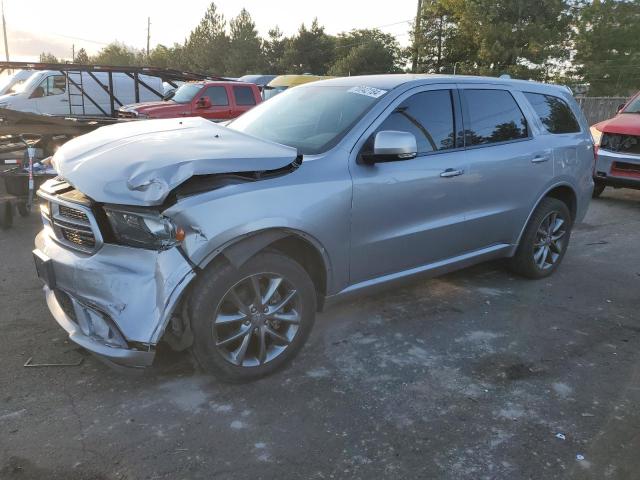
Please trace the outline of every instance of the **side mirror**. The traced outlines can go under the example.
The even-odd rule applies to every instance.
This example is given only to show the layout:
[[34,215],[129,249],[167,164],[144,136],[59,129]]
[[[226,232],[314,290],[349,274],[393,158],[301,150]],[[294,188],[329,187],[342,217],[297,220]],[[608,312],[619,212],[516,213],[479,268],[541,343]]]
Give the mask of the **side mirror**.
[[43,87],[41,86],[39,86],[35,88],[30,97],[31,98],[39,98],[44,97],[45,92]]
[[196,107],[200,109],[203,109],[210,108],[212,105],[210,98],[206,96],[202,96],[197,102]]
[[363,155],[364,162],[371,164],[381,162],[403,160],[411,159],[416,157],[418,151],[416,138],[412,133],[401,131],[395,131],[390,130],[378,132],[375,136],[373,144],[373,152]]
[[616,112],[619,113],[620,113],[625,106],[626,104],[624,103],[619,105],[618,106]]

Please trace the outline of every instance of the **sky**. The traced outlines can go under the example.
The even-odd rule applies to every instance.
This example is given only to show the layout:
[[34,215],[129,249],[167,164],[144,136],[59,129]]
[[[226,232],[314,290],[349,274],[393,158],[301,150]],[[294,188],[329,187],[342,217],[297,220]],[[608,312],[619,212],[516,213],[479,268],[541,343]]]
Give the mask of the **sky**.
[[[175,41],[181,43],[202,17],[211,0],[109,0],[105,1],[85,0],[4,0],[10,59],[16,61],[36,61],[41,51],[49,52],[60,58],[71,60],[72,43],[77,51],[81,47],[93,54],[110,42],[116,40],[136,48],[146,48],[147,17],[151,17],[151,48],[160,43],[171,46]],[[333,0],[305,1],[269,0],[216,0],[216,4],[227,20],[237,15],[244,6],[252,16],[260,35],[266,36],[269,29],[277,25],[287,35],[294,34],[304,21],[308,26],[315,16],[330,35],[356,28],[369,28],[380,27],[382,31],[393,34],[403,46],[408,43],[409,22],[415,14],[417,0],[396,0],[392,2]],[[2,44],[0,58],[4,59],[4,45]]]

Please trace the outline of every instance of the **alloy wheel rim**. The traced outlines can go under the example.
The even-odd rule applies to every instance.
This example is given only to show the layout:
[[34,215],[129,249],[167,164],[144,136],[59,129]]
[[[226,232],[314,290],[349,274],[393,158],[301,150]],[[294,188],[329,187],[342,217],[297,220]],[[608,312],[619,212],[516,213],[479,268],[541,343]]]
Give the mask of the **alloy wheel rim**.
[[216,347],[225,359],[232,364],[241,367],[255,367],[269,363],[284,352],[292,342],[299,329],[301,318],[300,297],[294,286],[282,275],[271,273],[258,273],[246,277],[235,284],[225,293],[216,310],[213,325],[213,336]]
[[533,261],[540,270],[546,270],[553,267],[556,264],[562,253],[564,248],[564,241],[566,233],[566,221],[556,210],[547,214],[540,224],[536,233],[533,251]]

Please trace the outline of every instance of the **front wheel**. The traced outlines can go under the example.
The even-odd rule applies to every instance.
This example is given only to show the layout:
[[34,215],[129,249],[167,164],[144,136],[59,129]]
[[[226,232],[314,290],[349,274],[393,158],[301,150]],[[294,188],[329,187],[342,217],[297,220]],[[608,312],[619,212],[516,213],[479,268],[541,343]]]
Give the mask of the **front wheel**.
[[310,333],[315,319],[316,305],[316,295],[314,285],[306,271],[294,260],[278,252],[261,252],[237,269],[229,264],[215,264],[203,272],[191,295],[191,322],[195,340],[191,350],[199,364],[207,371],[227,381],[240,382],[255,380],[270,374],[282,368],[296,356]]
[[561,262],[568,246],[572,227],[571,215],[566,204],[558,199],[548,197],[542,200],[531,217],[524,232],[515,255],[511,260],[511,268],[517,273],[529,278],[537,279],[546,277],[552,274]]

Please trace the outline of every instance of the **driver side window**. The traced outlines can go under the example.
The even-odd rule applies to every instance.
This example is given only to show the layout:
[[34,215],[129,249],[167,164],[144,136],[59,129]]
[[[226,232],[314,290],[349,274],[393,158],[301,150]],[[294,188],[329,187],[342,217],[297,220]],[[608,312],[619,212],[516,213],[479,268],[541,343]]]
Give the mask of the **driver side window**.
[[66,91],[66,79],[64,75],[52,75],[44,79],[36,89],[37,90],[41,89],[41,95],[36,95],[41,97],[64,94]]
[[387,130],[402,131],[412,133],[416,138],[418,149],[418,155],[423,155],[442,150],[450,149],[455,147],[455,127],[454,114],[451,90],[433,90],[415,94],[404,101],[390,114],[378,128],[375,132]]

